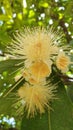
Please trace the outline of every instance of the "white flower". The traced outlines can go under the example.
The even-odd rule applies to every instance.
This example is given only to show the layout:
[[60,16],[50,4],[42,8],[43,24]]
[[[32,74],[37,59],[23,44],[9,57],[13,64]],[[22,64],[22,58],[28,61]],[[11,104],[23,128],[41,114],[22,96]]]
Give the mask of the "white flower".
[[59,54],[56,60],[56,64],[57,68],[63,72],[67,72],[69,67],[70,61],[69,55],[68,57],[62,50],[60,53],[59,51]]
[[51,74],[51,63],[50,65],[51,61],[50,60],[49,64],[45,63],[42,61],[39,61],[32,63],[31,66],[28,66],[30,67],[24,70],[22,76],[23,74],[23,76],[26,80],[27,81],[34,84],[41,82],[43,82],[46,78],[47,77]]
[[49,63],[48,65],[45,63],[41,61],[37,62],[36,62],[31,65],[29,69],[29,70],[33,77],[39,81],[40,81],[40,79],[44,78],[50,75],[51,73],[51,65]]
[[47,62],[50,60],[54,58],[51,56],[58,54],[58,50],[59,50],[58,44],[60,41],[60,37],[56,33],[52,31],[52,29],[47,30],[44,28],[40,29],[42,28],[33,28],[32,30],[27,28],[26,30],[25,28],[23,33],[22,31],[19,35],[18,33],[15,37],[15,41],[14,39],[10,47],[8,47],[8,51],[11,57],[18,59],[25,59],[26,66],[28,66],[33,62],[41,61],[49,63]]
[[[24,86],[20,87],[18,91],[18,96],[19,96],[21,100],[20,99],[21,103],[23,101],[22,106],[21,105],[20,108],[23,108],[21,107],[23,106],[27,112],[27,117],[33,117],[38,111],[40,114],[45,113],[45,108],[49,108],[50,110],[50,101],[56,98],[55,97],[55,96],[53,92],[55,90],[55,86],[49,86],[48,84],[48,86],[41,84],[37,84],[32,86],[27,84],[24,84]],[[23,109],[19,109],[22,110],[23,110]]]

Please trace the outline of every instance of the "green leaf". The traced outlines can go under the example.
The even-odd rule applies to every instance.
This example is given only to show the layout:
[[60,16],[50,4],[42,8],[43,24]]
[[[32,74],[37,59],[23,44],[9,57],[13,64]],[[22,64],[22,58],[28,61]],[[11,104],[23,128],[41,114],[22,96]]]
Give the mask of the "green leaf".
[[49,130],[49,126],[48,122],[49,124],[48,117],[48,112],[47,112],[41,116],[39,114],[33,118],[28,119],[24,116],[22,120],[21,126],[21,130]]
[[39,3],[39,7],[49,8],[47,7],[49,6],[47,2],[41,1]]
[[13,73],[11,72],[15,71],[20,68],[24,66],[23,60],[11,59],[7,59],[9,60],[1,61],[0,64],[0,73],[4,72],[2,71],[7,71]]
[[9,75],[9,73],[4,71],[3,74],[0,74],[0,93],[2,92],[7,88],[9,88],[9,86],[12,86],[10,85],[15,83],[14,77],[13,79],[13,75]]
[[60,99],[54,101],[52,105],[52,107],[54,111],[51,112],[51,130],[73,130],[73,107],[66,93],[65,89],[61,86],[59,87],[62,87],[58,89],[58,96],[56,96]]
[[9,94],[7,97],[0,97],[0,114],[6,114],[7,116],[7,114],[11,116],[13,115],[14,116],[15,115],[15,111],[12,106],[14,104],[15,100],[15,98],[10,98]]
[[4,31],[6,30],[0,30],[0,40],[2,43],[3,44],[8,44],[11,40],[8,34],[6,34],[8,33]]
[[9,20],[10,19],[6,16],[8,15],[2,15],[4,14],[0,15],[0,20],[5,21]]
[[[72,83],[66,86],[66,91],[71,101],[73,102],[73,82]],[[73,80],[72,80],[73,81]]]

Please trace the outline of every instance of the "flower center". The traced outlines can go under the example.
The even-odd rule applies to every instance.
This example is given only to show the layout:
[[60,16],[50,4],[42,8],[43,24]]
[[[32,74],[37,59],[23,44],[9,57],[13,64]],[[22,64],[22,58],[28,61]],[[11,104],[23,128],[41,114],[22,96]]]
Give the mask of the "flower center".
[[41,53],[42,47],[41,43],[40,42],[38,43],[35,45],[34,44],[34,49],[37,56],[39,57]]

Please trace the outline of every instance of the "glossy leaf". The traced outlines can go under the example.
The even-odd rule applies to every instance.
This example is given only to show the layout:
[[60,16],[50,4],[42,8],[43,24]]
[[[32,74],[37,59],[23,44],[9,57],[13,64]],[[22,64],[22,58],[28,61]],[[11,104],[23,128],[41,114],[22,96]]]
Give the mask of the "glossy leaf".
[[72,130],[73,128],[73,106],[70,101],[68,97],[64,88],[63,87],[64,86],[60,86],[61,88],[58,89],[58,94],[57,95],[58,99],[54,101],[52,105],[53,111],[51,113],[51,129],[54,130]]
[[14,71],[15,71],[20,68],[24,66],[23,60],[9,59],[5,61],[1,61],[0,64],[0,73],[4,72],[2,71],[7,71],[11,73]]
[[33,118],[28,119],[24,116],[22,120],[21,126],[21,130],[27,129],[28,130],[43,130],[41,129],[45,130],[49,130],[49,125],[48,116],[48,112],[47,112],[41,116],[39,114]]

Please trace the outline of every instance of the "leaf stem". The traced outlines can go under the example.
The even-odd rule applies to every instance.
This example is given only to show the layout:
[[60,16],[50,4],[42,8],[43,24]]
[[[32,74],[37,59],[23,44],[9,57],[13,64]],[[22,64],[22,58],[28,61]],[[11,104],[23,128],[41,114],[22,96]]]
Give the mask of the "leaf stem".
[[49,124],[49,130],[51,130],[51,121],[50,114],[50,110],[48,110],[48,114]]
[[17,85],[23,80],[23,77],[21,77],[20,80],[18,80],[12,88],[2,97],[6,97]]

